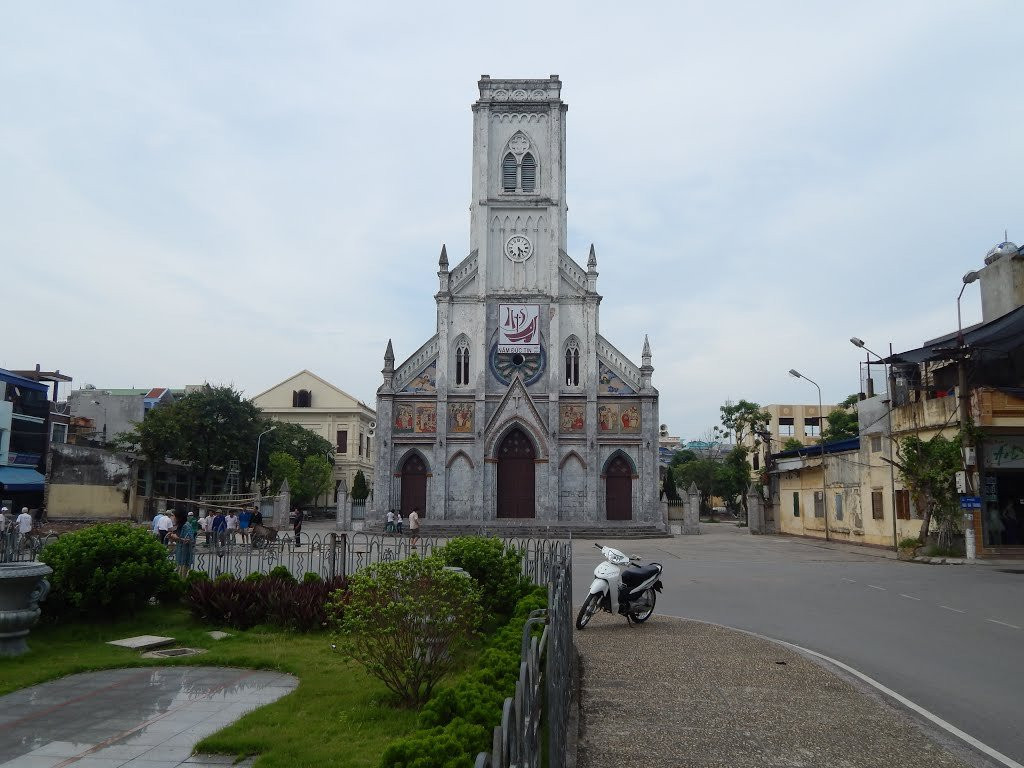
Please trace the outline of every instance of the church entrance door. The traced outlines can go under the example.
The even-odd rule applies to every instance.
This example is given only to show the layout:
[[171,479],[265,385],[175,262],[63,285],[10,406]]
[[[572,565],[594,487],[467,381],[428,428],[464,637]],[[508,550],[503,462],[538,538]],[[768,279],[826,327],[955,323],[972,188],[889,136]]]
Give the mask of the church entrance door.
[[615,457],[608,467],[606,474],[606,512],[608,520],[632,520],[632,470],[629,464],[623,456],[619,455]]
[[421,518],[426,516],[426,490],[427,470],[423,459],[417,454],[413,453],[403,462],[401,470],[401,513],[405,518],[414,508],[418,510]]
[[532,442],[519,428],[512,430],[502,441],[497,451],[497,518],[535,518],[535,454]]

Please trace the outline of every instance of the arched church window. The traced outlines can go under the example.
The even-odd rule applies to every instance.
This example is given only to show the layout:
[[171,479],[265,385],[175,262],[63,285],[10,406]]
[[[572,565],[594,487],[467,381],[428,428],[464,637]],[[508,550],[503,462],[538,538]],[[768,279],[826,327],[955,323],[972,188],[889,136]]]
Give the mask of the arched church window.
[[566,385],[571,386],[579,386],[579,360],[580,356],[578,343],[574,338],[566,345],[565,360],[565,377]]
[[506,192],[515,192],[517,188],[518,174],[518,165],[513,154],[509,151],[505,156],[502,162],[502,170],[503,190]]
[[521,188],[524,193],[531,193],[535,191],[536,177],[536,163],[532,154],[526,153],[523,158],[521,165]]
[[461,342],[456,351],[456,385],[462,386],[469,384],[469,371],[470,351],[467,342]]

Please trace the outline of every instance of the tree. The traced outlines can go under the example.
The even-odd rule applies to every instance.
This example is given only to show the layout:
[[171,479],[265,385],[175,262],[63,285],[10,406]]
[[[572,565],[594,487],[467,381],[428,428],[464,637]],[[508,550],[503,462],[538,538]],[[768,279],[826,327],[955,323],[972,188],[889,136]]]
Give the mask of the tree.
[[352,499],[357,501],[364,500],[368,497],[370,491],[364,473],[358,469],[353,479],[351,493]]
[[955,483],[955,473],[962,468],[963,460],[961,454],[962,434],[950,440],[939,434],[925,441],[915,436],[907,436],[897,444],[897,461],[891,462],[898,468],[902,480],[909,492],[917,510],[922,514],[920,539],[923,543],[928,535],[931,519],[935,518],[939,530],[940,546],[948,547],[957,526],[959,515],[959,506]]
[[296,498],[296,504],[306,504],[318,498],[327,488],[333,476],[333,468],[324,455],[311,455],[306,457],[302,464],[299,487],[297,493],[292,496]]
[[715,427],[715,434],[721,437],[727,437],[731,434],[736,444],[741,444],[747,435],[765,431],[770,420],[770,414],[757,403],[741,399],[737,402],[727,401],[720,407],[721,421],[721,427]]
[[849,439],[859,435],[859,425],[856,405],[860,395],[852,394],[845,399],[842,403],[827,416],[828,426],[822,432],[821,438],[825,443]]
[[304,461],[306,457],[316,455],[325,456],[333,451],[334,446],[320,435],[298,424],[282,422],[275,422],[273,431],[264,437],[263,449],[267,451],[267,456],[274,452],[280,451],[287,453],[297,459],[300,463]]
[[299,491],[301,483],[301,465],[296,458],[283,451],[276,451],[269,455],[268,477],[271,493],[278,493],[283,482],[287,480],[289,488],[294,497]]
[[332,605],[342,651],[397,695],[404,707],[417,708],[429,698],[437,682],[453,670],[462,653],[471,643],[481,618],[481,610],[476,582],[465,574],[445,570],[440,559],[412,557],[393,562],[374,564],[350,576],[347,603],[343,593],[336,593]]
[[793,437],[788,437],[783,446],[783,451],[786,451],[798,449],[805,447],[802,441],[797,438]]
[[116,442],[122,449],[141,452],[151,464],[157,464],[169,458],[181,461],[200,477],[200,492],[211,492],[212,471],[216,468],[226,469],[230,461],[236,459],[251,475],[252,467],[248,462],[254,460],[254,450],[259,433],[264,429],[265,422],[259,410],[231,386],[219,387],[205,385],[172,403],[154,408],[128,432],[117,435]]

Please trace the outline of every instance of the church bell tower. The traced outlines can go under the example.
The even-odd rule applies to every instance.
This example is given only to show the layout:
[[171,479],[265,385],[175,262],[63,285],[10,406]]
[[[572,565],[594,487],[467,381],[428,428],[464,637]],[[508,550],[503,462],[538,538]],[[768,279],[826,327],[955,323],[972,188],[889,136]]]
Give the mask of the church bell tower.
[[476,284],[480,295],[509,294],[524,297],[557,296],[559,253],[566,251],[565,154],[565,114],[568,108],[561,100],[561,82],[555,74],[546,79],[492,79],[485,74],[479,81],[479,100],[474,104],[473,161],[470,249],[478,252],[481,278]]

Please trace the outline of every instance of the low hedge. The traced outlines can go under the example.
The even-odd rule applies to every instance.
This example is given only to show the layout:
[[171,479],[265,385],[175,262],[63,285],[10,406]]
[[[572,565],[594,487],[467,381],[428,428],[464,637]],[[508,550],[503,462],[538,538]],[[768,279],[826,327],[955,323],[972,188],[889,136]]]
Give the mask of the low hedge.
[[380,768],[472,768],[477,753],[490,750],[493,728],[500,724],[504,700],[514,694],[519,672],[523,624],[530,611],[547,607],[547,593],[544,587],[530,587],[517,604],[512,618],[493,635],[471,669],[453,685],[437,691],[420,712],[417,730],[390,744],[386,749],[379,764]]
[[214,580],[194,572],[187,579],[188,586],[185,599],[193,615],[207,623],[241,629],[263,624],[304,632],[322,629],[327,625],[327,604],[332,593],[339,591],[343,594],[348,591],[345,577],[337,577],[327,580],[307,579],[300,583],[289,574],[262,576],[254,574],[242,580],[223,575]]

